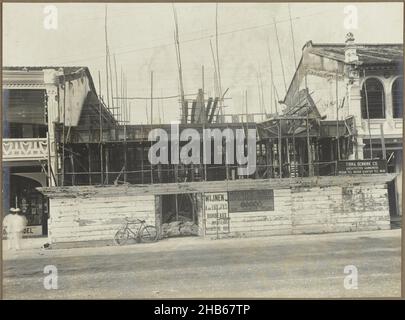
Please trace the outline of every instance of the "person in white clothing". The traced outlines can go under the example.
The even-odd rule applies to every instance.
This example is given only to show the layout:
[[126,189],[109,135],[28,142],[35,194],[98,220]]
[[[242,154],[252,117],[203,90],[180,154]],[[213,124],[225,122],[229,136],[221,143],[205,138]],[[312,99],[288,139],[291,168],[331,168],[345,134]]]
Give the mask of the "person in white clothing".
[[18,250],[21,248],[20,244],[22,239],[23,231],[27,225],[27,221],[26,217],[20,214],[21,210],[18,208],[10,208],[10,214],[6,215],[3,221],[3,226],[5,229],[7,235],[8,249],[11,250],[13,249]]

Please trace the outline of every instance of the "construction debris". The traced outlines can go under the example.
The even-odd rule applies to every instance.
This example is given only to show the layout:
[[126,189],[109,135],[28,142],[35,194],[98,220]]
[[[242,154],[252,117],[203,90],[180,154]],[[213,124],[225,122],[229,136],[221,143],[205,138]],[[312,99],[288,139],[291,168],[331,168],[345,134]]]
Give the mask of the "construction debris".
[[188,236],[197,236],[198,234],[198,225],[194,223],[191,221],[187,221],[184,219],[179,220],[181,221],[175,221],[168,223],[166,223],[162,224],[161,234],[161,238],[175,237]]

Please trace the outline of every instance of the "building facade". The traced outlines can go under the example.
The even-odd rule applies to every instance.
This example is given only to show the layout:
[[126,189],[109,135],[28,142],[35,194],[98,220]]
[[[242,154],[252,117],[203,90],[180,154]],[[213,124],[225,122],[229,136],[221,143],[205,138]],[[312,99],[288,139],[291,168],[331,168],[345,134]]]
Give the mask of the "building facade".
[[345,44],[315,44],[310,41],[303,47],[302,57],[283,102],[286,106],[285,114],[294,114],[301,106],[302,97],[310,97],[321,119],[340,122],[352,119],[354,124],[348,149],[342,150],[346,145],[338,136],[332,143],[332,157],[339,160],[385,160],[387,164],[387,172],[398,174],[397,178],[388,184],[391,215],[401,215],[402,200],[403,128],[403,44],[356,44],[353,34],[348,33]]
[[58,124],[62,124],[68,128],[76,126],[83,115],[90,112],[94,109],[93,114],[101,112],[108,121],[113,121],[113,117],[98,98],[88,69],[84,67],[3,67],[3,98],[2,109],[3,113],[2,134],[3,205],[3,216],[8,213],[10,207],[19,207],[28,220],[28,226],[25,231],[26,235],[38,236],[47,234],[47,222],[49,214],[48,200],[35,188],[39,187],[54,186],[59,185],[57,173],[60,169],[60,157],[63,152],[55,145],[55,129]]

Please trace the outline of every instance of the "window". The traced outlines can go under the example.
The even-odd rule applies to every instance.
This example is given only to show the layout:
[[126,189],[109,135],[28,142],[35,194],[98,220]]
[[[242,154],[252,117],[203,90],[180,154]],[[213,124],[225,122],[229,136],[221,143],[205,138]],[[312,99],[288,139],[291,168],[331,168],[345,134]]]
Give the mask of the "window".
[[361,99],[362,119],[381,119],[385,118],[385,106],[384,91],[383,86],[379,80],[374,78],[370,78],[365,81],[362,88],[361,93]]
[[393,114],[393,118],[402,118],[403,116],[403,78],[401,77],[402,78],[397,78],[394,82],[392,88],[392,94]]
[[6,138],[45,138],[47,131],[47,126],[38,124],[25,124],[12,122],[7,124],[3,128],[3,137]]

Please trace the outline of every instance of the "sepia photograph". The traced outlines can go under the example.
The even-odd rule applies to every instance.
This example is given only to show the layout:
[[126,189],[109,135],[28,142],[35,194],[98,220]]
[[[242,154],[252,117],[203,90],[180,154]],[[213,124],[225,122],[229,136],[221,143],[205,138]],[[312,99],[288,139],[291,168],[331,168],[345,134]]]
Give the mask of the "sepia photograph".
[[402,298],[404,293],[401,281],[402,261],[403,74],[404,8],[403,2],[249,2],[132,2],[20,3],[2,2],[2,96],[1,103],[2,219],[2,300],[148,299],[163,300],[153,308],[154,315],[174,315],[181,317],[215,314],[248,315],[252,307],[247,300],[244,305],[200,305],[199,309],[164,304],[166,299],[325,299]]

